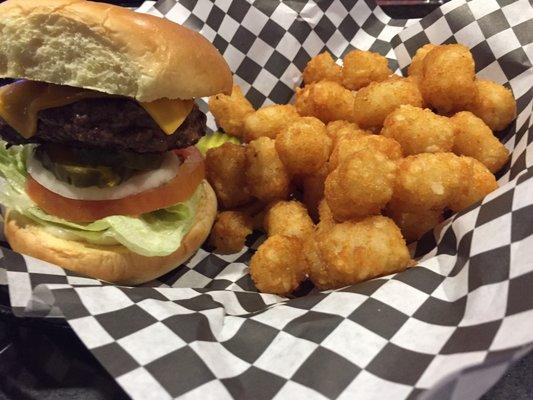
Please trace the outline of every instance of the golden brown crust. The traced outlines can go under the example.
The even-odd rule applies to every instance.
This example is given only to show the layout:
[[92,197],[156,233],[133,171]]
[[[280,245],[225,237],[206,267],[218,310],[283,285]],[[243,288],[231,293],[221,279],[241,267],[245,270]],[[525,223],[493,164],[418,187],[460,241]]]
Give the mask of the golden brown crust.
[[170,255],[162,257],[147,257],[134,253],[122,246],[97,246],[86,243],[66,240],[53,236],[44,229],[17,213],[7,213],[4,227],[5,235],[13,250],[38,258],[84,275],[114,283],[126,285],[137,285],[154,279],[168,272],[182,263],[192,256],[208,236],[216,214],[217,205],[215,195],[208,183],[203,181],[203,197],[199,203],[193,227],[183,239],[180,248]]
[[0,76],[31,79],[88,88],[135,98],[140,101],[150,101],[162,98],[176,98],[187,99],[207,96],[219,93],[231,93],[232,77],[228,65],[213,45],[199,34],[165,19],[138,13],[113,5],[82,0],[9,0],[0,5]]

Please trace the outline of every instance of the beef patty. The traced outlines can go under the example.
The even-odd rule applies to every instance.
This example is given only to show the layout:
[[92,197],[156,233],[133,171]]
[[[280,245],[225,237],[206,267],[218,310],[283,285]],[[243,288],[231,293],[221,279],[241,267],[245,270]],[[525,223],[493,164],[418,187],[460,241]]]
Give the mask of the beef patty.
[[26,139],[21,136],[0,117],[0,136],[12,144],[41,143],[56,143],[79,147],[91,146],[111,150],[128,150],[140,153],[155,152],[161,152],[193,145],[204,135],[206,126],[206,116],[196,105],[181,126],[171,135],[166,135],[145,110],[134,100],[121,97],[108,98],[89,98],[65,106],[43,110],[38,113],[38,121],[37,132],[33,137]]

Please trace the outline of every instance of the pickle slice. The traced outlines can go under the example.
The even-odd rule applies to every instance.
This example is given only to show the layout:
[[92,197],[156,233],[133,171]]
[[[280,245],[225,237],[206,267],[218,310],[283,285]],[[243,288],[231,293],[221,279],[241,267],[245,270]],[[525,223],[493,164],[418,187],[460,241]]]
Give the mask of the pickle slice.
[[136,171],[133,169],[122,167],[114,167],[102,165],[81,165],[68,159],[62,160],[66,162],[59,162],[51,158],[48,152],[44,151],[39,151],[40,146],[36,149],[35,156],[42,164],[45,168],[52,172],[57,179],[77,187],[85,187],[96,186],[101,188],[117,186],[132,176]]
[[151,170],[159,168],[164,158],[164,153],[150,153],[140,154],[128,151],[112,150],[114,151],[106,151],[101,149],[81,148],[70,147],[58,144],[41,144],[36,150],[36,157],[48,157],[52,162],[56,163],[72,165],[97,166],[105,166],[115,168],[124,168],[136,170]]
[[63,164],[54,164],[52,171],[57,178],[74,186],[79,187],[85,187],[96,186],[101,188],[110,187],[114,187],[126,180],[134,173],[134,170],[128,169],[115,170],[109,167],[101,166],[94,167],[88,166],[71,165]]

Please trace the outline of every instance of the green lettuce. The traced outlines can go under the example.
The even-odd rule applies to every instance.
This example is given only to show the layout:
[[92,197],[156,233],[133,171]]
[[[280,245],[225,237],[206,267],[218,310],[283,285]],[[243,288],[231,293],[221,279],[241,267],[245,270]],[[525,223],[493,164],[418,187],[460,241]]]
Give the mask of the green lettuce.
[[26,180],[28,174],[26,170],[26,160],[28,152],[32,150],[30,146],[13,146],[7,149],[5,142],[0,141],[0,174],[4,179],[0,188],[0,203],[9,208],[14,210],[35,222],[49,229],[49,231],[70,239],[85,241],[96,245],[120,244],[139,254],[147,256],[166,256],[178,249],[183,238],[191,228],[194,218],[199,198],[198,190],[188,201],[136,217],[117,215],[111,216],[86,224],[74,223],[48,214],[38,207],[28,196],[25,191]]

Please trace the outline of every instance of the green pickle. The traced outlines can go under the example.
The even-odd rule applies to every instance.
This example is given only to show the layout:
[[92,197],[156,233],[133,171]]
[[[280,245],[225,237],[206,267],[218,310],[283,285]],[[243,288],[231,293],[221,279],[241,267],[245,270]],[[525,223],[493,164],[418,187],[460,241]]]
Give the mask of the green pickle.
[[54,164],[52,171],[57,178],[70,184],[77,187],[85,187],[96,186],[101,188],[110,187],[114,187],[131,177],[134,171],[129,169],[117,170],[110,167],[100,166],[93,167],[87,166],[60,164]]
[[197,142],[196,146],[201,153],[204,157],[209,149],[218,147],[227,142],[237,144],[241,144],[240,140],[236,137],[224,133],[218,132],[214,132],[205,136],[204,136]]
[[[117,186],[128,179],[138,171],[146,171],[160,168],[164,158],[164,153],[150,153],[140,154],[129,151],[103,151],[99,149],[78,148],[57,144],[41,144],[36,148],[35,157],[41,162],[43,166],[54,174],[57,179],[81,188],[94,186],[102,188]],[[196,146],[204,156],[209,149],[218,147],[227,142],[241,144],[238,138],[219,132],[215,132],[209,135],[202,137]]]
[[123,151],[119,150],[111,151],[103,151],[100,149],[72,148],[64,145],[52,144],[42,144],[36,149],[36,156],[45,156],[56,163],[82,165],[101,166],[116,167],[121,168],[125,167],[136,170],[152,170],[160,167],[164,158],[164,153],[148,153],[140,154],[129,151]]
[[165,154],[139,154],[124,151],[104,152],[99,150],[75,149],[60,145],[41,145],[36,148],[35,156],[45,168],[52,172],[57,179],[81,188],[95,186],[102,188],[117,186],[131,177],[134,173],[159,168]]

